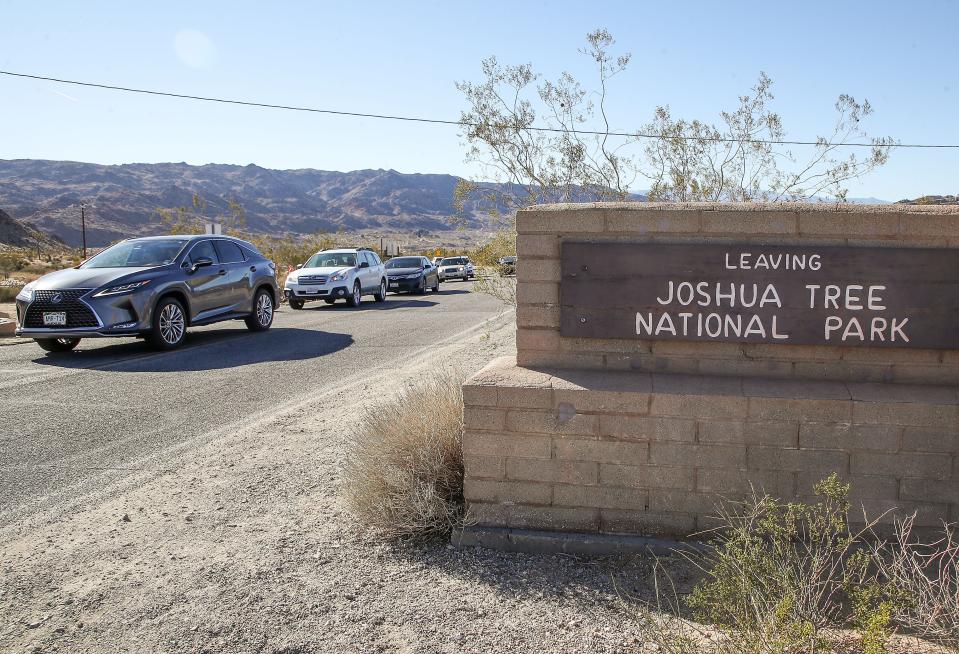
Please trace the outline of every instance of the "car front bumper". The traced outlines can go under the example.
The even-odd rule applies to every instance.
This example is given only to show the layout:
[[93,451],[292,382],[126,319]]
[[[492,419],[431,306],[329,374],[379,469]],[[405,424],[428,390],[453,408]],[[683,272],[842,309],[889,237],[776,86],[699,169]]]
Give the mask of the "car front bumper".
[[468,276],[468,271],[465,269],[459,269],[457,270],[445,270],[447,271],[440,270],[438,273],[440,280],[451,279],[461,279]]
[[423,277],[420,276],[415,278],[397,279],[392,278],[388,279],[388,291],[409,291],[421,289],[423,282]]
[[[37,323],[37,316],[49,311],[59,311],[58,307],[44,305],[41,307],[36,298],[28,302],[18,298],[16,302],[17,323],[16,336],[24,338],[40,339],[47,338],[83,338],[135,336],[151,329],[151,294],[137,292],[112,296],[94,297],[91,290],[72,301],[75,306],[82,305],[82,311],[91,314],[96,324],[86,324],[81,327],[59,326],[45,327]],[[69,322],[74,308],[69,304],[64,307]],[[35,308],[28,317],[31,306]]]
[[284,286],[284,295],[288,300],[292,298],[305,301],[323,299],[343,299],[349,296],[349,291],[345,285],[340,286],[320,285],[291,285]]

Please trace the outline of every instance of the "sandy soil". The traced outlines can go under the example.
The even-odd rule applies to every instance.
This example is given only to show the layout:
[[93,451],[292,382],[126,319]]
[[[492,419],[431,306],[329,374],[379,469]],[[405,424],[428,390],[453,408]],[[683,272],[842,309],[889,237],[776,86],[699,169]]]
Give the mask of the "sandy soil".
[[[581,560],[565,556],[536,556],[472,549],[461,551],[440,540],[414,546],[387,545],[365,533],[342,507],[337,488],[343,437],[356,423],[358,408],[343,398],[322,411],[305,404],[236,433],[197,446],[193,458],[177,469],[157,471],[144,462],[139,480],[119,490],[105,489],[87,510],[66,519],[50,515],[0,533],[0,651],[7,652],[453,652],[649,652],[632,609],[621,600],[622,593],[648,597],[648,560]],[[458,344],[366,384],[362,392],[374,404],[387,403],[390,389],[435,370],[436,362],[465,375],[513,348],[513,328],[511,323]]]

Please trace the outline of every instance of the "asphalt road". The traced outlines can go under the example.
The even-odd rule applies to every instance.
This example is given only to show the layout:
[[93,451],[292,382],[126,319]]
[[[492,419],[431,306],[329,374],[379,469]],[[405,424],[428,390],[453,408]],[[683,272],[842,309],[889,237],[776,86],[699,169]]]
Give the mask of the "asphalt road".
[[376,393],[376,378],[414,356],[421,356],[440,345],[489,327],[485,323],[504,312],[502,303],[472,290],[473,283],[451,282],[443,284],[439,294],[389,296],[384,304],[365,299],[360,308],[312,303],[299,312],[284,306],[277,312],[271,331],[251,334],[240,321],[192,329],[183,348],[162,354],[149,350],[141,340],[87,339],[72,353],[47,355],[32,342],[0,348],[0,528],[14,528],[32,516],[59,514],[96,502],[96,493],[144,470],[172,467],[177,457],[189,457],[189,443],[197,438],[229,432],[290,406],[315,401],[315,411],[325,411],[324,396],[353,384],[357,393]]

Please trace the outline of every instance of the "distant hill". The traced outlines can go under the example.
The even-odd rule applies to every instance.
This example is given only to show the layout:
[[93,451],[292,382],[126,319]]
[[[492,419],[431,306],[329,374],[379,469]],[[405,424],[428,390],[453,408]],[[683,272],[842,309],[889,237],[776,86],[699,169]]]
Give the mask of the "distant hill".
[[[235,200],[245,208],[248,229],[258,233],[299,234],[332,231],[380,230],[395,233],[423,231],[440,232],[456,229],[447,218],[454,214],[453,193],[458,177],[440,174],[403,174],[393,170],[363,170],[344,173],[309,169],[291,170],[272,170],[253,165],[244,166],[213,164],[196,166],[180,163],[108,165],[42,160],[0,160],[0,206],[19,220],[57,236],[73,246],[80,243],[79,202],[86,203],[87,240],[90,246],[104,245],[125,236],[163,233],[156,209],[190,205],[195,192],[208,203],[208,214],[226,213],[228,200]],[[477,205],[467,205],[466,214],[471,227],[483,228],[487,214]]]
[[64,245],[59,240],[21,223],[2,210],[0,210],[0,251],[6,247],[27,248],[36,246],[38,242],[47,249],[51,247],[59,249]]
[[959,198],[955,195],[927,195],[912,200],[904,199],[897,202],[897,204],[924,205],[948,205],[959,204]]

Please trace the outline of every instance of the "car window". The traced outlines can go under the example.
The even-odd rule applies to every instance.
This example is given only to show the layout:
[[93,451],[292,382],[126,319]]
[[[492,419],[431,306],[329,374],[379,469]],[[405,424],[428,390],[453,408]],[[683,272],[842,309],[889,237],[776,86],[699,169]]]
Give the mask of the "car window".
[[308,268],[315,267],[354,267],[357,263],[357,256],[351,253],[341,253],[319,252],[309,259],[304,266]]
[[376,265],[375,261],[374,261],[372,256],[370,252],[366,252],[365,251],[364,256],[368,264],[372,267]]
[[188,242],[188,239],[165,239],[159,240],[139,239],[125,241],[114,245],[93,257],[83,264],[81,268],[143,267],[149,267],[165,265],[173,262]]
[[368,253],[368,254],[372,261],[372,265],[373,265],[377,266],[382,264],[382,263],[377,254],[372,252]]
[[208,240],[197,243],[192,249],[189,256],[191,264],[195,264],[198,259],[203,258],[210,258],[215,264],[219,261],[211,241]]
[[244,257],[241,250],[236,244],[229,241],[221,240],[214,241],[216,251],[221,263],[227,264],[232,263],[244,262]]

